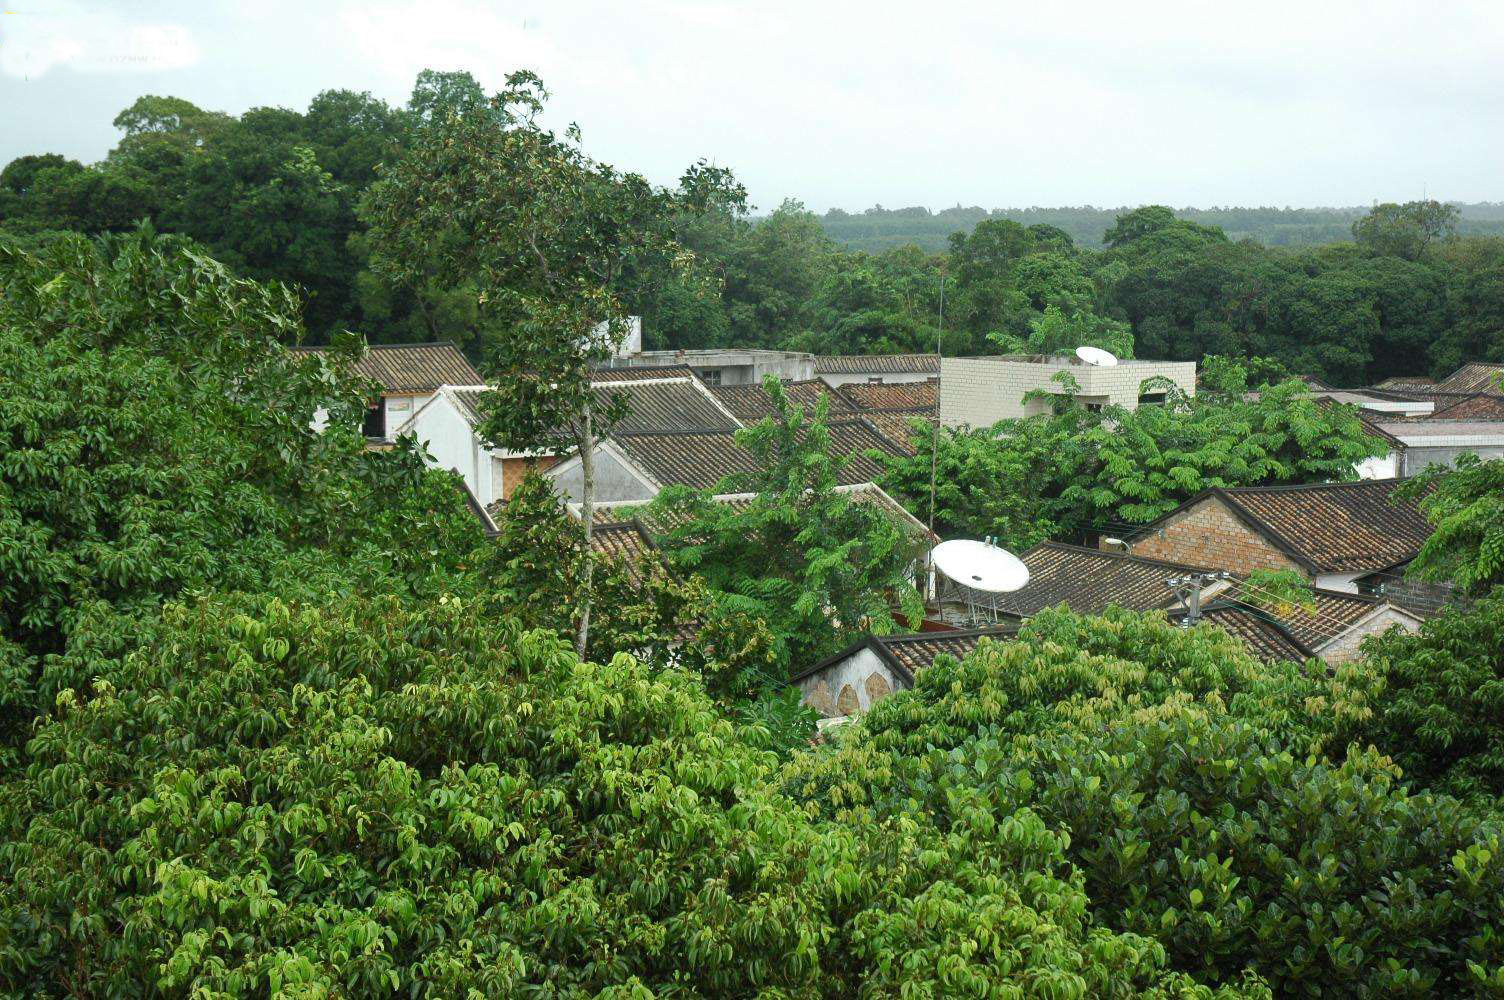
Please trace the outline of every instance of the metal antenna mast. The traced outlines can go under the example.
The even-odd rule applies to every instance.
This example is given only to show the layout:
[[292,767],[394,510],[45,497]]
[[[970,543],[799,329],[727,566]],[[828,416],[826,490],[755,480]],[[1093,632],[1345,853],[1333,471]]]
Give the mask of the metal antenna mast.
[[[932,427],[932,461],[930,491],[929,530],[933,535],[934,529],[936,502],[936,488],[938,453],[939,419],[939,391],[937,387],[937,398],[936,409]],[[937,331],[937,373],[939,368],[944,319],[945,274],[941,273],[940,280],[939,323]]]

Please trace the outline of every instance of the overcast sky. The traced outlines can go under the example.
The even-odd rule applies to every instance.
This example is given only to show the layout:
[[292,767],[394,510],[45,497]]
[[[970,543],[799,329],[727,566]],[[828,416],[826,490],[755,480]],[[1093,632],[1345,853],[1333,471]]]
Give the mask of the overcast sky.
[[1504,2],[1333,2],[975,2],[622,0],[612,2],[423,0],[209,2],[0,0],[0,164],[22,153],[53,151],[93,162],[116,143],[111,118],[142,93],[171,94],[232,114],[262,104],[302,109],[320,89],[348,87],[401,103],[421,68],[467,69],[493,89],[512,68],[535,69],[554,93],[551,121],[580,123],[590,154],[665,183],[700,156],[735,169],[762,210],[794,196],[814,209],[954,205],[1348,205],[1427,196],[1468,201],[1504,198]]

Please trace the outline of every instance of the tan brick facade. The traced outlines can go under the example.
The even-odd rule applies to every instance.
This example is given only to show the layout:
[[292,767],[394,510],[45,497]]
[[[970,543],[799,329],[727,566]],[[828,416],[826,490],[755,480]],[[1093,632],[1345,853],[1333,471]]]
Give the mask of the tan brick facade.
[[500,498],[509,499],[530,468],[542,473],[558,462],[557,456],[542,456],[540,457],[512,457],[493,460],[501,475],[500,484]]
[[1243,574],[1259,569],[1294,570],[1308,576],[1302,568],[1260,535],[1249,528],[1214,495],[1167,519],[1152,531],[1130,543],[1130,551],[1133,555],[1225,570]]

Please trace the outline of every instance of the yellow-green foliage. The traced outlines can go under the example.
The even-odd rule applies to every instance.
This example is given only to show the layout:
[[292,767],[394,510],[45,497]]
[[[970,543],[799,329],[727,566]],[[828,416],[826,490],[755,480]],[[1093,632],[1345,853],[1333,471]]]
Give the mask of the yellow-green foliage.
[[155,638],[82,689],[66,689],[30,744],[27,770],[0,787],[0,988],[18,994],[366,996],[391,993],[439,996],[649,996],[983,996],[1126,997],[1161,984],[1175,996],[1186,983],[1162,977],[1163,947],[1151,938],[1095,924],[1063,837],[1029,810],[968,810],[941,829],[907,817],[883,824],[824,823],[771,787],[773,756],[748,748],[687,672],[650,670],[624,654],[603,665],[579,661],[564,639],[491,619],[476,603],[447,598],[410,608],[395,599],[346,599],[317,607],[270,600],[205,600],[167,609]]
[[1281,995],[1360,996],[1494,995],[1504,982],[1504,845],[1498,823],[1478,820],[1454,800],[1412,794],[1399,786],[1392,763],[1372,751],[1329,758],[1310,749],[1331,738],[1332,720],[1361,714],[1372,685],[1309,676],[1294,664],[1264,665],[1219,629],[1175,629],[1158,616],[1115,612],[1093,619],[1058,611],[1039,615],[1014,642],[986,643],[963,663],[946,658],[918,676],[915,689],[880,702],[831,752],[795,760],[785,771],[784,788],[848,822],[932,827],[938,835],[1027,812],[1068,837],[1064,853],[1080,874],[1097,924],[1154,938],[1165,949],[1172,967],[1208,984],[1235,984],[1251,971],[1268,980]]

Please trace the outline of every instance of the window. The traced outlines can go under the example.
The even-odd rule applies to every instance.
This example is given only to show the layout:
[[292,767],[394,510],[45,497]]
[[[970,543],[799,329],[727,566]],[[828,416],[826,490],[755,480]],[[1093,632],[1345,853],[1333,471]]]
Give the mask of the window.
[[1167,399],[1167,393],[1164,391],[1157,391],[1139,395],[1138,405],[1142,406],[1153,405],[1163,405]]
[[698,369],[695,374],[707,385],[712,385],[717,386],[721,384],[721,373],[720,369]]
[[369,405],[363,424],[363,435],[368,438],[384,439],[386,435],[385,405],[383,399],[379,398]]

